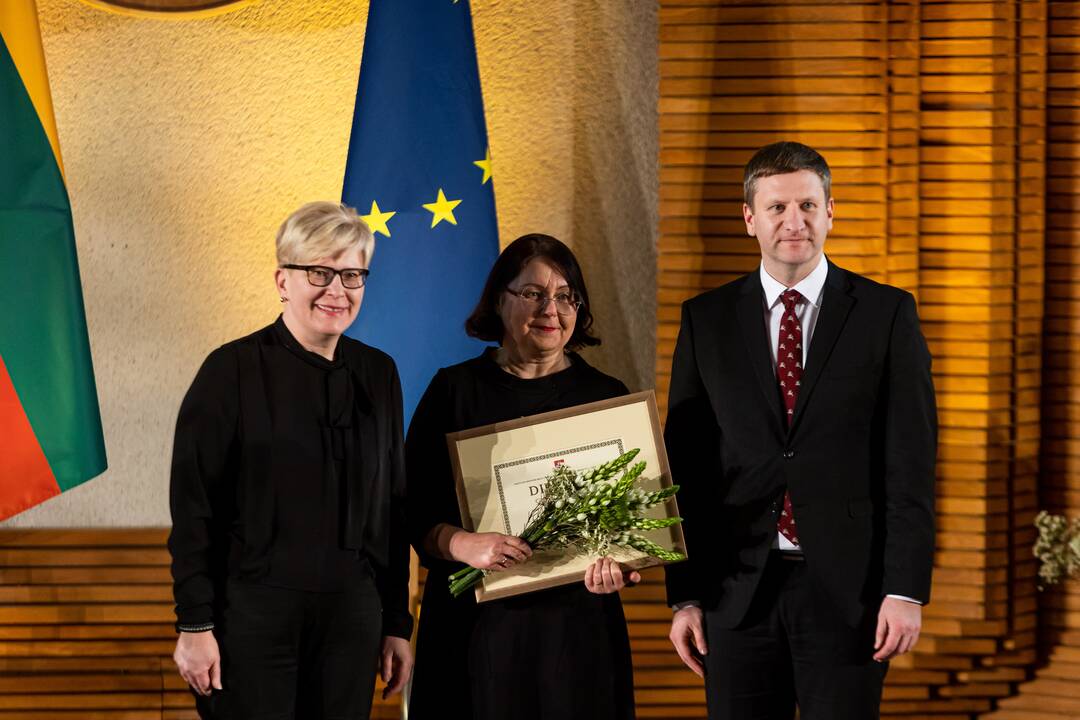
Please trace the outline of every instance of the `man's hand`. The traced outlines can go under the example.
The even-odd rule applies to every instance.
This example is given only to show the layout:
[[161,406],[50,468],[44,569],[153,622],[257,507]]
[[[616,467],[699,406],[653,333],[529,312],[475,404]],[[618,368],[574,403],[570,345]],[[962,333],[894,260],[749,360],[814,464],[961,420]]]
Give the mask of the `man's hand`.
[[669,638],[675,647],[679,656],[687,667],[700,677],[704,678],[704,666],[701,659],[708,653],[704,630],[703,613],[700,607],[688,606],[674,612]]
[[222,690],[220,653],[216,639],[210,630],[196,633],[180,632],[177,644],[173,657],[182,678],[201,695],[208,696],[213,689]]
[[384,700],[391,696],[400,693],[411,676],[414,663],[413,653],[408,640],[394,636],[383,636],[380,658],[380,674],[385,686],[382,696]]
[[641,581],[641,574],[635,570],[625,572],[620,564],[610,557],[604,557],[599,559],[585,570],[584,582],[588,590],[595,594],[606,594],[617,592],[628,585],[635,585]]
[[879,614],[874,646],[875,652],[873,659],[879,662],[887,661],[892,658],[909,652],[917,642],[921,628],[921,614],[922,608],[919,604],[887,596],[882,602]]

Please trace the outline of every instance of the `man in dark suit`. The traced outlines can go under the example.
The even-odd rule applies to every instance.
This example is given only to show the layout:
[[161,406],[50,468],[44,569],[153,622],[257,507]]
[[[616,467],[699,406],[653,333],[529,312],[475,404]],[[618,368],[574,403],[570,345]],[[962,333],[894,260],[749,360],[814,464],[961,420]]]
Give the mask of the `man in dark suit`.
[[674,355],[665,436],[673,478],[682,488],[679,497],[690,560],[667,568],[668,603],[675,609],[670,637],[685,664],[705,678],[710,719],[791,720],[797,704],[801,720],[877,719],[887,660],[910,650],[919,636],[922,605],[929,600],[934,538],[934,474],[937,426],[929,355],[911,294],[841,269],[824,258],[824,244],[834,218],[828,165],[819,153],[800,143],[782,142],[758,150],[745,169],[743,214],[748,233],[758,239],[762,260],[759,270],[685,302]]

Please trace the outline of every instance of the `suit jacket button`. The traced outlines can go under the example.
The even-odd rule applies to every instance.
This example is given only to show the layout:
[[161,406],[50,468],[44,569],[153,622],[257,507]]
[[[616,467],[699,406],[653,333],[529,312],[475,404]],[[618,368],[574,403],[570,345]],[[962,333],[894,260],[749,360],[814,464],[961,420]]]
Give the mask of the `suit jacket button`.
[[793,458],[795,454],[794,450],[788,449],[783,452],[783,456],[785,459],[789,459]]

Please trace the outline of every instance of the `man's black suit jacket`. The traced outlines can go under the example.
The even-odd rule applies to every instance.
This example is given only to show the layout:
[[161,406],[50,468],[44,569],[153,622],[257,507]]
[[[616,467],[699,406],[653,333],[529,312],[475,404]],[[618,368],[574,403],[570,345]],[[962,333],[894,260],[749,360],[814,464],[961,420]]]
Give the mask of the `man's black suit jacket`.
[[673,479],[681,488],[678,498],[690,560],[667,568],[668,603],[699,600],[714,622],[733,628],[745,617],[776,535],[776,522],[785,489],[790,490],[799,539],[810,574],[820,591],[853,626],[878,608],[883,595],[897,594],[928,602],[934,542],[934,478],[937,424],[929,354],[911,294],[843,270],[830,262],[816,325],[812,335],[791,429],[786,424],[764,319],[763,292],[758,271],[689,300],[683,305],[681,327],[674,353],[665,436]]

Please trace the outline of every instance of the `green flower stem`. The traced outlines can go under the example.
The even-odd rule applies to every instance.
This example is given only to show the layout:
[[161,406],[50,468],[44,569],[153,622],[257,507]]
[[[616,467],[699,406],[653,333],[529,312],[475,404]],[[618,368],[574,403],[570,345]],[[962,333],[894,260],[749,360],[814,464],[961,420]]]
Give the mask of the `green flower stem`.
[[449,581],[452,582],[470,573],[476,569],[470,566],[466,566],[454,573],[449,576]]
[[456,598],[479,582],[484,577],[484,571],[472,567],[464,568],[464,572],[455,573],[459,578],[451,582],[450,587],[450,592],[452,596]]

